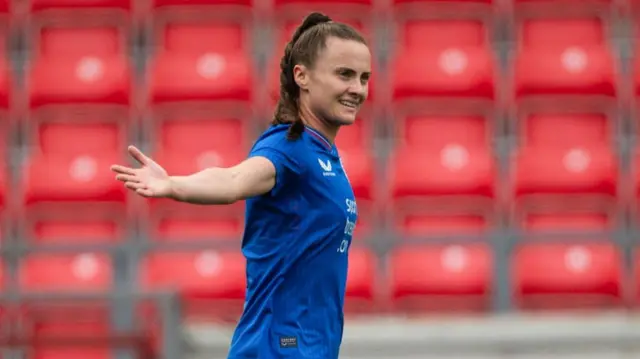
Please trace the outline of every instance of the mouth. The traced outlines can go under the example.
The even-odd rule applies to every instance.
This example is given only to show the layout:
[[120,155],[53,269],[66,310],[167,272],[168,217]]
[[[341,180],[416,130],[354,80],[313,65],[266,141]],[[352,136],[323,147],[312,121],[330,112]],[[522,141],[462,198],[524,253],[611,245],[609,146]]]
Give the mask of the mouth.
[[339,100],[339,103],[346,107],[350,108],[351,109],[357,109],[359,105],[360,104],[356,101],[346,100]]

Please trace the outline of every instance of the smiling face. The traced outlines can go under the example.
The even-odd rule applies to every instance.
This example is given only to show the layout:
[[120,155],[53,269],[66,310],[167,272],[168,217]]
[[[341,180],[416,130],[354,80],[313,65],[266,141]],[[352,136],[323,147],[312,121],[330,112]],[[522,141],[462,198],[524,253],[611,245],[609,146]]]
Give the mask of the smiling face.
[[300,88],[300,106],[310,109],[313,114],[321,120],[330,125],[335,126],[349,125],[354,123],[358,112],[368,95],[368,85],[371,74],[371,55],[367,46],[361,42],[333,37],[328,37],[324,46],[319,52],[313,65],[309,67],[299,64],[294,67],[294,78]]

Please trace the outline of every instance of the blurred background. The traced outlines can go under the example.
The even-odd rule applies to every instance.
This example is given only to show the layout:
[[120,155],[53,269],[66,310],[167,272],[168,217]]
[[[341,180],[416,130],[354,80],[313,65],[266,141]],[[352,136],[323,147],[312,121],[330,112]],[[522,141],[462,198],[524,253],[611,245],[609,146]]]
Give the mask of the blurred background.
[[640,358],[640,322],[635,315],[640,296],[637,247],[640,188],[636,95],[640,94],[637,0],[505,0],[501,1],[357,0],[0,0],[2,31],[0,66],[1,160],[0,355],[1,359],[224,358],[234,327],[242,309],[244,294],[244,260],[240,251],[244,205],[205,207],[131,197],[108,169],[112,163],[127,163],[126,145],[135,143],[174,175],[188,174],[210,166],[227,166],[243,159],[260,132],[268,126],[278,94],[279,59],[292,32],[310,10],[320,10],[361,30],[370,43],[375,63],[370,98],[356,125],[342,129],[337,141],[358,200],[359,220],[350,254],[345,333],[341,358],[474,358],[582,359],[586,358]]

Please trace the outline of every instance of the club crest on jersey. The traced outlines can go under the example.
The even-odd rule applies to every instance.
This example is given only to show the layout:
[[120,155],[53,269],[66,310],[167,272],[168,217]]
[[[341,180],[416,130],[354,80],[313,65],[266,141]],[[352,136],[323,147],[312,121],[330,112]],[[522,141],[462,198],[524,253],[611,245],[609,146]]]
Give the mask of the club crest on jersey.
[[332,166],[330,160],[326,160],[326,162],[325,163],[322,159],[318,158],[318,163],[319,161],[320,166],[323,170],[323,174],[325,177],[328,176],[333,176],[337,175],[332,171]]

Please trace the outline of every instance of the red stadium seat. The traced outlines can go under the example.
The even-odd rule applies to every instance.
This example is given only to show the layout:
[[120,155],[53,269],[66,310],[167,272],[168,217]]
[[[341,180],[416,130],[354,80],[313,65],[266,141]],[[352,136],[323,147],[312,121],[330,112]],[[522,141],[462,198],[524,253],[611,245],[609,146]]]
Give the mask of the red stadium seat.
[[175,214],[171,213],[159,218],[155,230],[156,232],[153,239],[161,241],[219,240],[229,240],[235,243],[241,239],[243,228],[243,223],[242,218],[238,215],[225,217],[220,211],[206,211],[198,216],[194,215],[190,215],[187,206],[181,206],[188,213],[180,212],[175,205]]
[[86,220],[82,221],[78,220],[40,220],[35,223],[29,236],[36,240],[38,244],[53,244],[66,243],[83,244],[106,243],[114,243],[123,239],[125,235],[124,230],[119,224],[112,221],[96,220]]
[[393,0],[391,3],[397,18],[424,18],[426,13],[428,18],[446,18],[469,19],[481,19],[488,22],[491,20],[495,7],[501,2],[494,0]]
[[277,8],[283,6],[295,4],[300,4],[305,5],[311,8],[324,4],[331,3],[343,5],[344,4],[350,4],[371,5],[373,1],[369,0],[349,0],[345,1],[341,0],[275,0],[274,4]]
[[494,197],[494,167],[493,158],[486,148],[470,148],[456,144],[453,144],[440,149],[413,147],[404,147],[398,148],[390,162],[392,177],[392,195],[397,198],[423,196],[472,195],[487,197]]
[[592,13],[587,10],[596,9],[604,12],[615,1],[611,0],[513,0],[516,10],[522,14],[526,14],[530,12],[534,12],[546,14],[554,14],[553,9],[557,11],[564,11],[568,7],[578,11],[582,10],[586,13]]
[[544,195],[548,201],[556,203],[568,203],[566,195],[579,195],[593,197],[593,195],[609,197],[616,196],[618,176],[617,161],[612,146],[611,126],[605,116],[597,114],[546,115],[534,114],[523,120],[521,135],[522,145],[516,157],[516,167],[515,190],[516,196]]
[[53,243],[72,242],[76,243],[109,242],[121,240],[125,234],[121,226],[123,218],[126,214],[126,190],[113,176],[108,169],[113,163],[123,163],[122,155],[113,152],[61,153],[53,153],[33,154],[27,161],[26,170],[23,176],[24,191],[23,196],[24,209],[23,218],[24,222],[20,227],[25,237],[43,243]]
[[488,120],[480,116],[427,116],[411,115],[404,119],[400,119],[396,120],[396,137],[399,143],[412,147],[416,147],[428,149],[430,148],[439,150],[453,144],[459,144],[466,147],[484,148],[489,149],[492,129]]
[[487,219],[480,215],[455,215],[439,214],[409,213],[397,219],[395,225],[403,237],[421,237],[462,236],[481,236],[488,228]]
[[195,53],[170,53],[166,52],[156,55],[151,66],[151,102],[155,104],[194,101],[231,101],[250,102],[252,98],[252,69],[248,59],[244,53],[224,53],[212,52],[193,54]]
[[122,32],[117,27],[111,26],[79,27],[68,26],[66,27],[43,27],[33,39],[37,45],[36,49],[37,53],[47,56],[107,56],[122,55],[126,53],[126,41]]
[[376,259],[372,252],[364,248],[352,245],[349,251],[349,266],[346,289],[345,310],[347,314],[368,312],[375,309],[375,303],[376,266]]
[[351,125],[341,127],[336,139],[336,146],[341,150],[360,149],[364,147],[367,148],[372,145],[372,127],[368,119],[357,118],[355,122]]
[[[634,94],[636,98],[636,103],[638,98],[640,95],[640,41],[636,40],[639,38],[637,35],[635,38],[636,39],[632,44],[633,48],[633,61],[631,65],[632,69],[631,70],[633,74],[634,86]],[[640,2],[636,5],[636,6],[640,5]]]
[[[233,166],[246,157],[248,144],[245,137],[246,131],[244,121],[235,119],[219,120],[205,120],[176,119],[169,121],[161,121],[157,138],[157,151],[154,155],[154,159],[164,166],[169,173],[179,174],[190,174],[211,166]],[[197,208],[163,200],[151,201],[151,208],[155,231],[154,238],[161,240],[215,239],[217,238],[238,240],[241,235],[243,227],[243,216],[239,206],[223,207]]]
[[242,309],[244,301],[246,284],[245,271],[245,260],[238,251],[225,252],[207,251],[192,251],[190,252],[155,252],[148,254],[141,264],[139,278],[142,287],[148,290],[177,290],[185,300],[187,307],[186,313],[187,317],[196,314],[207,314],[235,320]]
[[[161,34],[168,27],[179,27],[187,31],[181,31],[181,35],[191,32],[191,40],[184,39],[187,46],[195,45],[200,48],[205,48],[209,51],[218,51],[210,48],[220,43],[228,44],[237,39],[236,34],[220,30],[214,30],[216,26],[233,23],[237,26],[249,28],[253,26],[254,7],[258,6],[262,8],[261,4],[251,0],[194,0],[190,1],[180,0],[149,0],[151,13],[147,15]],[[196,45],[199,39],[200,44]]]
[[393,211],[397,221],[403,221],[403,216],[412,215],[423,216],[428,213],[427,208],[434,208],[433,204],[429,206],[417,205],[420,201],[430,199],[439,200],[440,205],[434,206],[441,210],[447,208],[462,214],[484,212],[488,209],[494,195],[495,163],[489,146],[488,137],[489,130],[486,121],[480,117],[436,116],[416,116],[406,119],[398,128],[398,144],[388,163],[390,179],[390,194],[395,203]]
[[617,185],[617,168],[616,161],[608,146],[590,146],[586,147],[570,149],[562,148],[541,148],[531,147],[522,149],[518,155],[516,179],[516,195],[547,194],[600,194],[608,196],[615,196]]
[[62,348],[44,349],[36,350],[27,358],[34,359],[84,359],[82,358],[108,359],[112,358],[112,353],[110,349],[100,348],[94,348],[90,349],[82,348],[66,348]]
[[241,119],[232,118],[222,119],[193,119],[186,117],[179,117],[162,121],[158,123],[157,146],[158,150],[169,153],[181,152],[183,153],[194,154],[206,151],[216,151],[236,153],[244,151],[249,144],[246,135],[247,134],[246,123]]
[[84,218],[78,215],[66,216],[61,213],[53,214],[55,206],[51,207],[51,202],[80,203],[93,203],[92,208],[99,210],[101,202],[111,202],[120,207],[124,205],[125,198],[125,189],[114,180],[108,169],[111,164],[120,163],[122,155],[118,154],[122,138],[118,127],[114,124],[98,123],[79,123],[45,122],[38,125],[34,132],[32,143],[36,144],[36,153],[29,159],[25,182],[26,187],[25,202],[29,204],[40,204],[36,208],[49,213],[42,217],[38,210],[26,212],[32,222],[25,230],[29,231],[28,236],[45,243],[70,240],[84,242],[94,239],[110,241],[120,239],[123,234],[122,229],[113,219],[109,220],[102,215],[97,218]]
[[273,5],[273,9],[278,19],[282,19],[286,20],[295,19],[299,20],[313,11],[319,11],[327,14],[338,21],[341,21],[354,19],[361,20],[369,18],[374,7],[374,0],[274,0]]
[[587,243],[579,244],[549,243],[531,243],[520,246],[514,257],[514,289],[516,304],[522,308],[531,309],[559,309],[604,307],[621,305],[622,289],[621,267],[623,262],[620,255],[612,243]]
[[36,108],[47,105],[64,104],[76,105],[81,104],[99,104],[127,106],[130,101],[130,78],[129,69],[126,58],[118,56],[70,56],[42,57],[34,65],[29,75],[29,95],[31,108]]
[[431,245],[403,246],[394,251],[390,260],[391,274],[391,290],[394,307],[399,310],[408,311],[453,311],[468,310],[475,311],[489,309],[491,301],[490,294],[492,290],[492,256],[489,248],[483,244],[448,245],[432,244]]
[[[574,4],[578,4],[582,5],[586,2],[583,0],[560,0],[562,1],[556,0],[514,0],[515,3],[534,3],[541,4],[545,3],[558,5],[560,3],[573,3],[575,7],[576,5]],[[613,1],[611,0],[591,0],[589,1],[596,2],[609,3]]]
[[97,9],[115,9],[130,10],[132,7],[132,0],[89,0],[91,1],[83,0],[30,0],[31,7],[31,11],[35,12],[44,10],[57,9],[73,10],[90,8]]
[[[601,15],[606,16],[613,11],[619,10],[617,5],[614,0],[513,0],[513,8],[518,16],[524,17],[531,16],[547,16],[551,17],[558,14],[587,15]],[[626,1],[624,1],[622,7],[626,8]]]
[[[96,82],[96,75],[91,73],[105,74],[108,81],[115,83],[121,72],[128,72],[126,55],[121,61],[111,58],[115,55],[114,48],[118,48],[118,55],[126,53],[126,34],[132,21],[130,17],[137,1],[125,0],[30,0],[25,2],[30,12],[28,33],[31,38],[29,42],[35,56],[46,55],[44,59],[37,59],[33,67],[45,67],[41,71],[51,70],[54,74],[60,72],[60,77],[83,78],[90,82]],[[75,64],[82,59],[93,59],[93,63],[86,65]],[[47,69],[46,65],[39,64],[43,62],[56,62],[56,68]],[[74,74],[76,66],[86,68],[76,70],[85,74]],[[96,64],[95,60],[99,60],[101,64]],[[47,77],[43,73],[39,77]],[[46,44],[40,45],[40,41]]]
[[[514,0],[515,3],[532,3],[543,4],[545,3],[555,5],[557,6],[560,3],[573,3],[573,6],[577,6],[574,4],[578,4],[582,5],[586,2],[583,0],[560,0],[562,1],[556,0]],[[611,0],[589,0],[592,2],[610,3],[613,1]]]
[[[480,233],[487,224],[488,204],[492,202],[494,191],[495,163],[491,153],[489,139],[492,132],[485,118],[474,116],[411,116],[401,121],[397,121],[395,137],[398,143],[388,165],[391,181],[391,195],[395,202],[393,212],[395,229],[405,236],[427,236],[445,234],[475,235]],[[434,199],[439,200],[438,205],[420,205],[421,200]],[[481,208],[476,207],[474,198],[481,199]],[[433,208],[447,211],[436,213],[429,209]],[[448,227],[458,227],[459,231],[449,230]]]
[[[0,157],[0,214],[6,209],[8,204],[8,200],[11,196],[8,185],[9,181],[8,174],[10,174],[9,165],[8,161],[6,157],[6,148],[2,148],[1,151],[2,157]],[[4,147],[4,144],[0,145]],[[2,231],[0,228],[0,234]]]
[[168,7],[172,7],[176,6],[187,7],[209,5],[215,6],[216,5],[233,5],[252,6],[253,3],[252,0],[191,0],[187,1],[183,0],[152,0],[153,7],[158,8],[167,6]]
[[560,20],[525,20],[521,27],[520,42],[515,62],[515,94],[518,99],[527,96],[556,96],[561,95],[615,97],[617,92],[616,88],[614,60],[606,39],[602,23],[597,19]]
[[603,231],[612,228],[613,224],[610,218],[604,214],[600,213],[534,213],[526,216],[523,220],[522,226],[529,232],[557,231],[570,230],[592,231],[594,232]]
[[360,199],[366,201],[370,201],[374,196],[374,168],[373,170],[374,160],[368,149],[362,148],[351,148],[347,150],[341,150],[341,160],[351,184],[357,200]]
[[4,39],[5,34],[0,34],[0,121],[7,122],[13,120],[7,113],[11,106],[14,91],[13,84],[13,73],[10,62],[8,61],[7,54],[4,50],[4,46],[6,46],[5,37]]
[[633,178],[635,189],[636,197],[636,201],[640,196],[640,147],[636,146],[634,150],[632,162],[633,170],[634,178]]
[[38,253],[29,255],[21,261],[19,273],[19,283],[23,290],[30,292],[98,292],[107,293],[112,285],[113,275],[111,264],[108,256],[100,253],[82,253],[66,254]]
[[481,21],[434,20],[414,21],[404,23],[392,67],[393,79],[392,90],[394,102],[418,98],[459,98],[492,100],[494,96],[494,67],[492,53],[487,40],[486,28]]
[[[29,254],[21,260],[17,279],[22,291],[27,293],[88,294],[106,294],[110,292],[114,274],[109,257],[104,253],[41,253]],[[68,339],[81,338],[105,338],[108,334],[109,313],[104,300],[94,300],[88,301],[72,299],[61,301],[31,299],[23,302],[22,320],[26,326],[22,329],[40,338]],[[75,358],[85,357],[108,358],[109,351],[100,346],[90,349],[70,346],[52,347],[41,345],[36,345],[29,348],[28,355],[32,358]]]
[[4,289],[6,286],[6,281],[7,279],[4,273],[5,273],[5,264],[3,260],[4,259],[0,259],[0,290],[4,290]]
[[101,27],[47,27],[40,29],[35,39],[35,53],[28,76],[28,91],[31,108],[36,108],[48,105],[65,105],[94,104],[128,106],[130,102],[131,90],[131,77],[124,37],[118,28],[110,26]]
[[85,155],[35,155],[30,158],[24,180],[26,191],[24,200],[28,204],[58,202],[92,202],[123,203],[127,197],[124,189],[113,177],[107,169],[114,163],[121,163],[121,156],[113,153],[93,153]]
[[120,151],[124,143],[123,135],[118,125],[111,123],[103,123],[88,121],[85,123],[78,123],[57,121],[59,122],[46,122],[38,124],[33,134],[32,143],[37,144],[38,152],[48,155],[67,155],[93,153],[111,153]]
[[226,20],[216,22],[198,23],[169,22],[161,26],[157,33],[160,51],[149,59],[149,102],[155,112],[161,117],[162,110],[177,106],[182,114],[200,104],[212,105],[216,108],[209,111],[224,115],[243,116],[248,115],[253,98],[254,76],[250,53],[250,32],[243,23]]
[[556,113],[550,114],[534,113],[520,120],[519,124],[521,129],[520,136],[522,142],[529,146],[556,147],[564,148],[585,145],[610,145],[614,139],[612,121],[603,114],[590,113],[580,114],[566,114]]
[[162,47],[165,51],[173,53],[194,53],[198,54],[205,53],[209,51],[227,54],[247,50],[249,41],[247,33],[242,24],[230,22],[221,22],[219,23],[209,23],[203,24],[189,23],[185,24],[181,23],[170,23],[164,26],[159,33],[162,39]]
[[413,3],[417,2],[428,3],[432,2],[439,3],[452,3],[458,5],[462,5],[468,3],[491,4],[495,1],[491,0],[394,0],[394,5],[396,5],[406,3]]
[[350,181],[357,200],[370,201],[374,198],[374,160],[371,151],[372,150],[371,131],[370,127],[365,120],[360,118],[352,125],[342,127],[336,139],[336,146],[338,147],[341,159]]
[[115,124],[93,123],[82,123],[46,122],[39,125],[32,141],[37,149],[28,160],[25,181],[26,188],[25,201],[30,204],[35,203],[60,202],[70,201],[109,202],[122,203],[125,199],[125,189],[115,181],[109,171],[105,170],[122,159],[119,149],[122,139],[118,128]]

